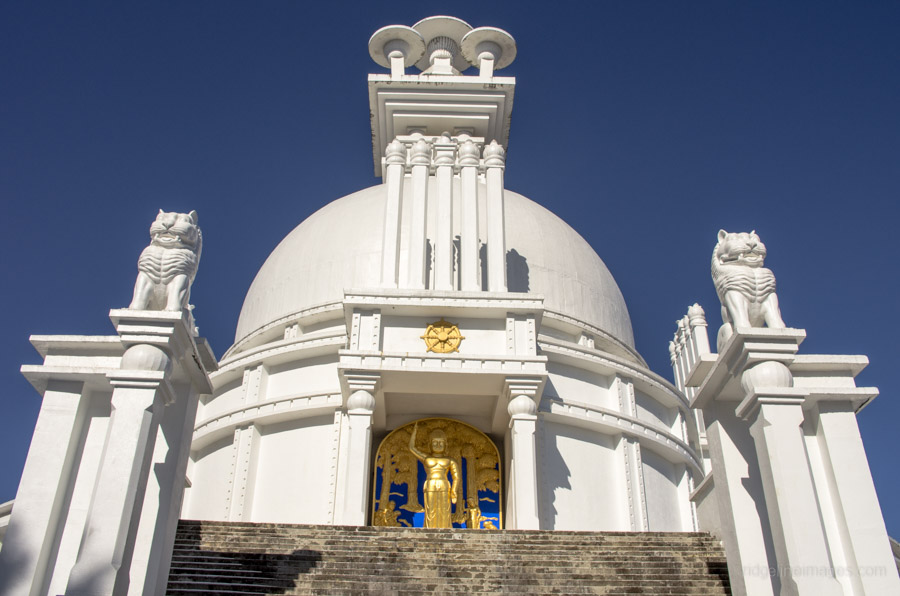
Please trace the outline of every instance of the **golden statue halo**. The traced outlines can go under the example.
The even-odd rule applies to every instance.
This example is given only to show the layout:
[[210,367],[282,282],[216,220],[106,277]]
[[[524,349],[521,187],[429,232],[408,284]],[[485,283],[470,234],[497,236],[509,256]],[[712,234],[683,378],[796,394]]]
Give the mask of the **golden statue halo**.
[[442,432],[446,437],[445,457],[450,457],[464,474],[465,481],[458,484],[452,522],[470,528],[503,528],[501,462],[498,449],[491,438],[473,426],[454,419],[434,417],[412,421],[391,431],[379,444],[374,461],[374,480],[372,484],[372,524],[376,526],[410,526],[419,524],[416,514],[425,513],[425,503],[421,502],[418,492],[425,478],[419,475],[419,462],[408,447],[413,428],[418,425],[416,444],[420,451],[430,451],[425,445],[430,444],[434,431]]
[[419,336],[426,342],[426,352],[445,353],[458,352],[462,340],[466,338],[461,334],[458,326],[441,318],[439,321],[429,324],[423,336]]

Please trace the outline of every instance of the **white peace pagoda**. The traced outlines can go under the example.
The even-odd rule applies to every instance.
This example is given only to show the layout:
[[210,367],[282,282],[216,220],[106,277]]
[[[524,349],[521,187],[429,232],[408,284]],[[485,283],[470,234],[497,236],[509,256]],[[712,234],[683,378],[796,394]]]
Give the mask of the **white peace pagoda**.
[[[504,166],[516,80],[494,74],[515,59],[516,44],[508,33],[446,17],[431,17],[414,25],[381,28],[369,41],[370,56],[391,73],[368,76],[375,172],[384,182],[334,201],[297,226],[270,255],[247,292],[233,345],[217,363],[204,340],[195,335],[189,308],[112,310],[117,336],[34,336],[45,364],[22,369],[44,399],[0,556],[0,592],[7,594],[163,594],[178,518],[253,522],[356,525],[422,525],[421,471],[406,446],[412,429],[445,432],[449,456],[461,469],[451,514],[454,527],[602,531],[709,531],[724,541],[734,594],[899,594],[900,585],[854,415],[878,390],[856,387],[853,378],[868,362],[862,356],[814,356],[797,352],[805,332],[739,317],[764,299],[758,285],[722,291],[731,331],[712,354],[702,308],[693,306],[678,327],[672,351],[675,384],[649,369],[634,347],[630,317],[619,287],[598,255],[569,225],[537,203],[504,187]],[[157,291],[172,291],[160,277]]]

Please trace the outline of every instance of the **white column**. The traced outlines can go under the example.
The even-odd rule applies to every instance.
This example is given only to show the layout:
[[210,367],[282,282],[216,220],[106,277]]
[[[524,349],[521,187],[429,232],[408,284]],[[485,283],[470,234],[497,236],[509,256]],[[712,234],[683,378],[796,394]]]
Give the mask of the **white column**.
[[142,596],[146,594],[162,594],[167,584],[178,521],[183,504],[190,446],[200,393],[195,389],[181,385],[174,387],[177,397],[175,402],[164,408],[157,435],[152,462],[152,472],[149,476],[131,566],[129,596]]
[[484,151],[484,160],[486,171],[486,194],[487,244],[488,290],[494,292],[507,292],[507,281],[505,235],[504,186],[505,150],[494,140]]
[[769,561],[759,503],[765,500],[762,491],[753,480],[757,474],[751,474],[750,465],[745,454],[753,451],[752,440],[747,432],[745,423],[734,416],[732,404],[714,404],[714,409],[707,410],[711,421],[707,431],[716,505],[721,522],[717,535],[724,543],[733,596],[770,596],[774,594],[770,571],[774,563]]
[[431,163],[431,146],[423,139],[419,139],[413,146],[411,152],[411,197],[412,205],[410,238],[408,262],[409,266],[407,287],[411,289],[426,289],[425,276],[426,265],[425,261],[426,245],[427,202],[429,170]]
[[443,136],[434,144],[435,154],[437,197],[437,208],[436,229],[434,251],[434,286],[435,290],[451,291],[454,287],[453,279],[454,263],[453,254],[454,250],[452,229],[453,225],[452,193],[453,183],[453,167],[455,163],[455,146],[449,136]]
[[43,395],[42,403],[16,496],[15,506],[4,538],[7,547],[0,552],[0,594],[45,594],[52,573],[52,553],[58,547],[64,523],[65,514],[74,481],[75,455],[84,427],[87,398],[82,395],[83,383],[75,381],[51,381]]
[[386,199],[382,259],[382,286],[390,288],[398,288],[399,274],[400,230],[402,193],[406,166],[407,150],[404,144],[396,139],[386,147],[384,180],[387,194]]
[[512,483],[511,490],[514,503],[514,512],[513,529],[540,529],[537,494],[536,453],[536,406],[531,396],[513,393],[508,404],[508,412],[510,416],[511,458],[510,462]]
[[848,400],[819,403],[816,434],[827,476],[844,555],[847,575],[857,594],[900,594],[900,585],[880,507],[859,430],[852,402]]
[[335,499],[335,524],[361,526],[366,524],[369,498],[369,485],[373,418],[376,405],[376,393],[381,379],[377,374],[365,373],[356,373],[348,371],[343,373],[347,388],[351,393],[346,399],[344,424],[341,433],[337,467],[337,483]]
[[480,151],[477,145],[468,137],[460,135],[461,142],[459,148],[460,184],[460,217],[461,221],[460,242],[460,290],[465,291],[477,291],[481,289],[479,265],[478,224],[478,203],[477,199],[478,181],[478,167],[480,160]]
[[256,468],[260,437],[259,428],[254,424],[235,428],[232,447],[231,474],[226,514],[228,521],[250,521],[256,473]]
[[626,470],[626,484],[629,501],[629,514],[632,531],[649,531],[646,497],[644,489],[642,461],[640,445],[636,440],[623,436],[622,439]]
[[691,469],[685,464],[678,464],[676,467],[676,477],[680,476],[677,488],[681,505],[682,531],[698,531],[698,526],[696,508],[695,504],[691,501],[690,497],[694,490],[694,484]]
[[790,391],[792,383],[791,373],[782,362],[764,361],[749,368],[742,374],[742,385],[748,395],[735,412],[750,423],[750,432],[755,444],[781,586],[781,594],[785,596],[813,594],[821,596],[842,594],[841,587],[833,575],[826,537],[820,516],[815,487],[808,460],[801,427],[803,420],[802,404],[804,397]]
[[371,456],[372,422],[375,404],[374,395],[367,390],[357,390],[350,397],[347,404],[348,428],[347,452],[344,458],[344,480],[342,484],[345,491],[340,524],[360,526],[366,525],[366,517],[369,492],[369,468]]
[[[643,479],[643,469],[640,443],[636,440],[626,436],[621,438],[625,461],[626,483],[629,502],[629,515],[632,531],[647,531],[649,527],[646,496]],[[633,382],[617,375],[616,382],[621,414],[637,419],[636,404],[635,400]]]
[[84,539],[66,591],[66,596],[93,596],[97,594],[124,594],[128,592],[131,561],[144,494],[162,409],[175,398],[166,376],[172,367],[168,354],[157,346],[139,344],[128,349],[122,359],[123,370],[108,375],[113,386],[112,409],[106,443],[93,500],[86,524]]

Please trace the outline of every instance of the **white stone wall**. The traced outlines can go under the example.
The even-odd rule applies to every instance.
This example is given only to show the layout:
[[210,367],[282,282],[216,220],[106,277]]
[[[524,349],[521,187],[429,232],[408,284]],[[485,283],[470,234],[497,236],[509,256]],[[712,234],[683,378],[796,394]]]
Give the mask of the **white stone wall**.
[[623,462],[617,451],[615,438],[584,429],[545,421],[539,435],[539,510],[541,514],[541,528],[553,530],[631,530],[627,517],[626,491]]
[[275,424],[264,428],[260,445],[258,465],[251,518],[245,521],[277,523],[296,523],[299,519],[304,523],[331,523],[329,504],[330,500],[329,487],[330,450],[333,436],[333,416],[326,415]]

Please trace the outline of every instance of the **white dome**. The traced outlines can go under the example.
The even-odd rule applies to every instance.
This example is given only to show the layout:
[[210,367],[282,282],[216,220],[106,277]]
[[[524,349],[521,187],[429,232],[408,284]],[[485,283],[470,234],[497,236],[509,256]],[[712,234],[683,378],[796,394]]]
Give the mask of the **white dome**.
[[[277,246],[260,269],[245,298],[236,331],[236,343],[273,322],[308,308],[342,300],[344,289],[377,288],[379,283],[386,187],[378,185],[357,192],[330,203],[302,222]],[[505,190],[506,245],[508,256],[508,291],[543,295],[545,309],[597,327],[633,349],[633,334],[629,314],[620,290],[606,266],[586,241],[559,217],[522,195]],[[483,206],[480,221],[484,223]]]

